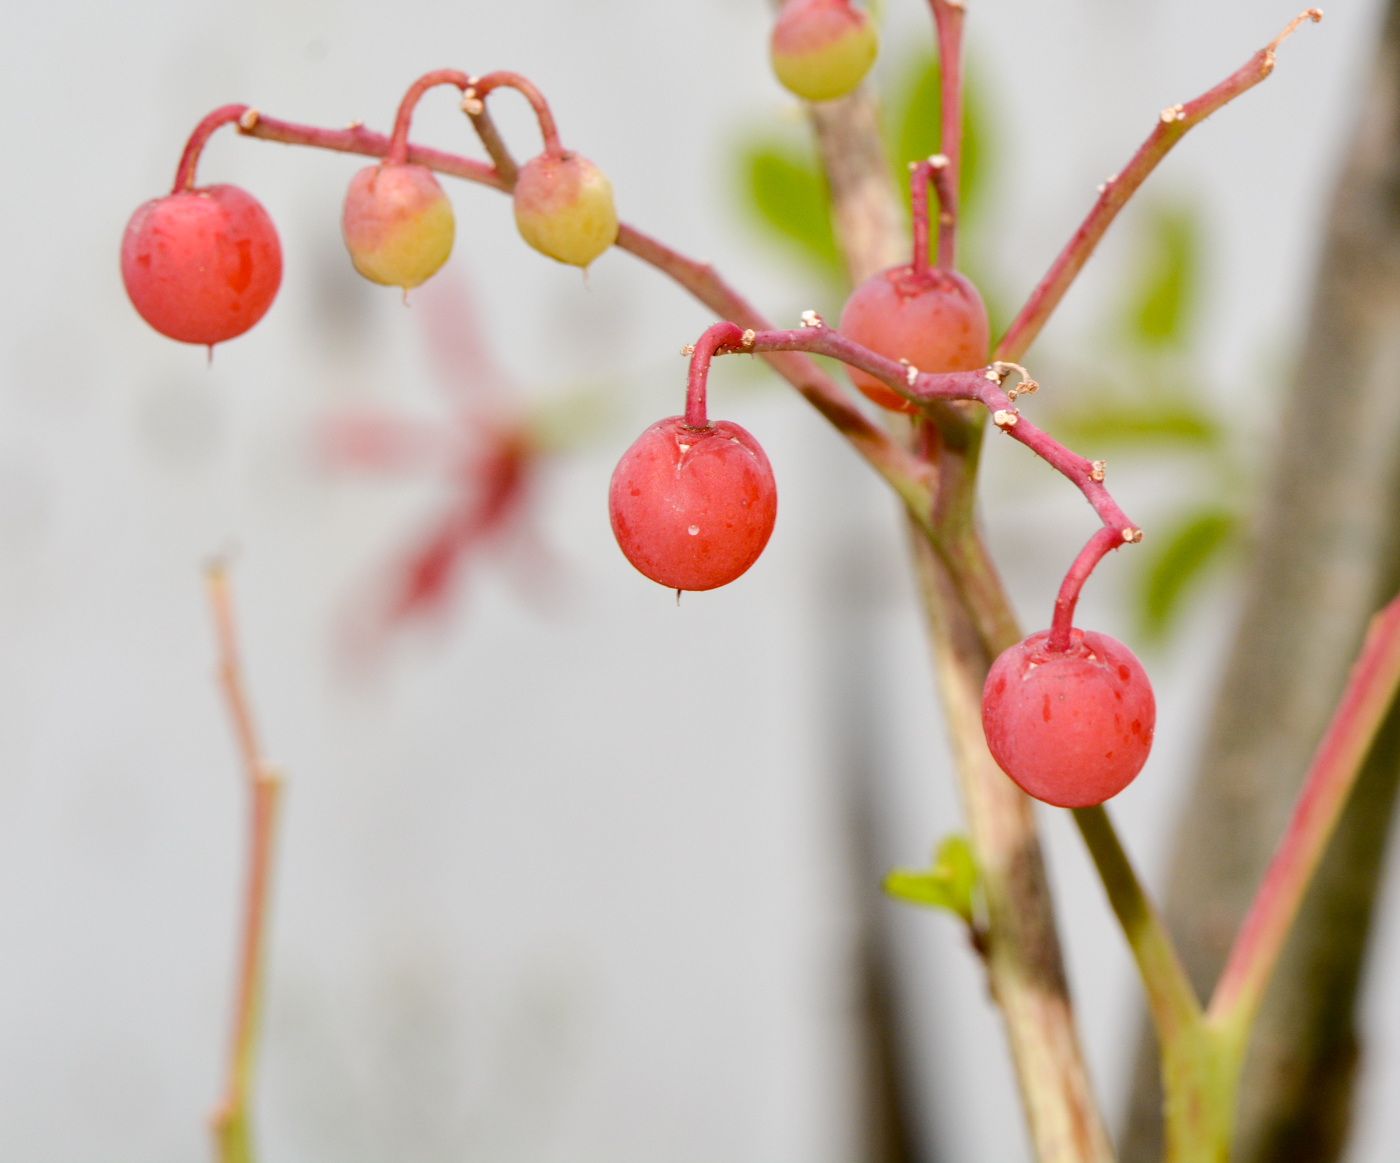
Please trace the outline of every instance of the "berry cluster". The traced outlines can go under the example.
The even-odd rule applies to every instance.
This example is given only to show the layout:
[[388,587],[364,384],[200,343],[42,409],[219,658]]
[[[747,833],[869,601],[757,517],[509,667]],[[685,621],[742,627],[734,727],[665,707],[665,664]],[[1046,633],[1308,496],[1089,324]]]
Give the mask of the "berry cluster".
[[[757,331],[721,321],[693,346],[685,413],[652,424],[625,453],[611,479],[608,511],[624,556],[644,575],[676,591],[713,589],[737,579],[757,561],[773,530],[778,499],[772,469],[757,440],[736,424],[708,420],[705,386],[712,357],[729,352],[817,351],[845,362],[855,386],[872,401],[931,429],[945,400],[976,400],[986,406],[998,428],[1026,444],[1078,484],[1105,524],[1064,579],[1051,630],[1027,639],[998,658],[984,694],[983,718],[990,748],[1003,769],[1030,794],[1052,803],[1075,806],[1101,802],[1131,781],[1146,759],[1154,725],[1151,686],[1130,651],[1110,639],[1071,628],[1072,609],[1091,570],[1110,549],[1141,537],[1104,490],[1102,466],[1079,458],[1021,419],[1014,399],[1036,387],[1015,364],[990,362],[987,312],[974,285],[955,269],[957,141],[956,106],[944,113],[949,152],[911,165],[914,234],[911,262],[878,273],[854,288],[833,331],[811,312],[798,332]],[[282,260],[275,228],[257,200],[233,186],[195,187],[195,170],[203,145],[219,126],[235,122],[244,133],[376,155],[383,159],[353,176],[341,213],[344,241],[355,269],[370,281],[409,290],[431,277],[450,256],[454,233],[453,209],[432,170],[461,173],[512,192],[518,231],[529,245],[557,261],[585,267],[621,237],[610,184],[589,160],[562,147],[547,102],[528,80],[506,71],[475,78],[450,69],[421,76],[404,95],[388,139],[363,130],[329,131],[268,122],[245,106],[226,106],[203,119],[184,149],[172,194],[141,206],[127,228],[122,251],[123,277],[134,306],[155,329],[180,341],[211,346],[242,333],[265,314],[280,284]],[[857,86],[874,58],[877,44],[868,17],[844,0],[787,0],[771,38],[774,68],[785,85],[810,101],[837,98]],[[494,164],[489,167],[409,145],[411,114],[428,88],[452,84]],[[512,162],[485,110],[485,98],[502,86],[522,93],[536,114],[545,149],[521,167]],[[930,188],[937,194],[937,241],[930,247]],[[1013,369],[1022,382],[1005,392],[1001,386]]]
[[[354,269],[371,282],[410,290],[432,276],[451,255],[455,227],[451,204],[429,166],[410,161],[408,136],[413,111],[424,92],[435,85],[453,84],[463,92],[463,111],[481,117],[484,98],[497,87],[512,87],[525,95],[537,113],[545,148],[514,175],[514,214],[522,237],[531,247],[558,261],[585,268],[615,241],[619,228],[609,181],[589,160],[562,147],[549,107],[532,84],[513,73],[499,72],[477,79],[452,70],[440,70],[421,77],[404,96],[380,163],[361,170],[351,180],[342,211],[343,238]],[[209,114],[192,133],[180,161],[172,194],[144,203],[130,219],[123,239],[121,260],[124,285],[136,310],[157,331],[175,340],[209,347],[245,333],[265,315],[280,285],[283,259],[276,230],[262,205],[248,193],[232,185],[195,186],[198,159],[210,135],[222,125],[236,124],[247,133],[259,124],[257,111],[231,104]]]

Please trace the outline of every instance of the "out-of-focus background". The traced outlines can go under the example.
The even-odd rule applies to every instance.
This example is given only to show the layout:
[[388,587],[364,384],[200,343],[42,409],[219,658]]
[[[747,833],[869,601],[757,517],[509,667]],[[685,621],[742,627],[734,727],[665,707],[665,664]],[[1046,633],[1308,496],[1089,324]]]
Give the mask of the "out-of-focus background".
[[[753,430],[770,454],[782,493],[778,528],[761,562],[734,586],[681,600],[635,574],[611,541],[603,498],[612,464],[644,425],[681,408],[685,345],[713,320],[702,307],[623,252],[605,254],[584,279],[525,247],[499,194],[452,181],[458,243],[446,275],[409,302],[354,275],[339,240],[340,198],[360,159],[216,134],[200,179],[245,185],[277,221],[286,257],[282,293],[259,327],[207,356],[148,330],[125,300],[116,255],[127,216],[168,188],[185,135],[207,110],[234,100],[293,121],[387,129],[403,88],[428,68],[518,69],[549,95],[564,138],[612,177],[622,218],[717,267],[778,322],[841,301],[810,248],[779,233],[752,198],[755,157],[800,156],[806,127],[765,60],[770,11],[764,2],[205,4],[144,1],[16,7],[0,55],[9,130],[0,362],[0,1160],[164,1163],[201,1157],[226,1045],[244,825],[241,779],[217,688],[200,567],[214,553],[230,554],[252,694],[268,752],[286,773],[258,1122],[266,1160],[840,1163],[862,1157],[868,1081],[856,935],[874,919],[895,953],[897,1056],[924,1159],[982,1163],[1028,1158],[1012,1076],[978,967],[953,920],[874,898],[881,868],[919,863],[960,818],[894,504],[817,416],[776,380],[735,359],[716,366],[711,410]],[[1285,45],[1275,76],[1190,135],[1122,218],[1036,350],[1040,408],[1093,439],[1097,384],[1146,378],[1169,387],[1195,430],[1113,454],[1115,494],[1149,534],[1140,560],[1116,554],[1089,586],[1081,619],[1138,647],[1159,693],[1157,750],[1113,811],[1147,878],[1158,884],[1236,608],[1228,522],[1247,522],[1299,337],[1328,198],[1378,26],[1379,3],[1357,0]],[[967,32],[982,172],[970,251],[990,300],[1013,308],[1165,106],[1192,97],[1238,66],[1296,13],[1296,0],[976,0]],[[395,620],[384,596],[461,491],[463,415],[528,407],[554,440],[511,527],[473,547],[433,609]],[[1097,1091],[1115,1117],[1127,1094],[1139,1004],[1133,968],[1067,816],[1042,812],[1080,1022]],[[985,524],[1025,625],[1045,625],[1055,585],[1094,521],[1072,490],[1018,446],[990,441]],[[1400,1017],[1400,920],[1391,883],[1364,994],[1365,1077],[1349,1160],[1382,1163],[1400,1140]],[[875,82],[896,109],[932,50],[924,4],[888,0]],[[346,462],[345,417],[435,434],[444,449],[405,467]],[[1216,513],[1210,570],[1150,569],[1153,534]],[[477,154],[466,122],[445,90],[420,105],[414,139]],[[492,108],[519,157],[539,140],[522,104],[503,94]],[[441,323],[444,304],[476,320],[480,346]]]

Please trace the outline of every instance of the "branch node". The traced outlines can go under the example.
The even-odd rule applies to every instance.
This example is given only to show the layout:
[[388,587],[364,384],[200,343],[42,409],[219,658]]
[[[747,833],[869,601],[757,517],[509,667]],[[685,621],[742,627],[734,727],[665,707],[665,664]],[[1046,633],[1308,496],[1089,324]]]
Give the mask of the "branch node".
[[1161,111],[1160,119],[1163,123],[1168,124],[1177,121],[1185,121],[1185,115],[1184,106],[1179,103]]
[[994,412],[992,417],[994,424],[1003,430],[1007,430],[1015,426],[1018,420],[1018,416],[1015,410],[998,410]]
[[906,372],[906,383],[912,388],[915,384],[920,373],[917,367],[909,363]]
[[360,130],[364,127],[364,121],[356,119],[347,123],[346,128],[347,130],[352,132]]
[[695,344],[686,344],[680,350],[680,355],[687,358],[693,355],[695,351]]
[[1141,542],[1143,535],[1143,530],[1132,526],[1122,529],[1122,536],[1125,543],[1135,544]]
[[746,348],[751,348],[755,341],[756,333],[753,328],[745,330],[741,338],[741,345]]
[[258,110],[250,107],[244,111],[238,120],[238,124],[241,130],[247,132],[252,130],[257,124],[260,116]]
[[1091,462],[1091,469],[1090,476],[1091,480],[1100,483],[1104,481],[1106,473],[1106,462],[1102,460],[1096,460]]
[[944,154],[940,153],[931,156],[927,159],[930,165],[936,169],[940,170],[946,168],[950,163],[950,159]]
[[820,329],[826,326],[820,315],[814,309],[810,309],[803,312],[801,316],[801,328],[807,328]]
[[463,113],[474,117],[482,114],[485,107],[483,102],[477,95],[474,87],[468,87],[463,93],[460,107]]

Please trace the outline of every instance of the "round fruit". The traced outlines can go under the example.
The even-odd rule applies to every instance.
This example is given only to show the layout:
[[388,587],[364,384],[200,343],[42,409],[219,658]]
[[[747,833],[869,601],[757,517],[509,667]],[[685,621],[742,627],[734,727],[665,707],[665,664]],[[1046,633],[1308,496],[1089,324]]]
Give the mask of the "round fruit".
[[623,456],[613,474],[608,498],[612,529],[623,553],[642,574],[672,589],[697,591],[715,588],[737,579],[758,559],[773,529],[777,503],[776,485],[768,459],[757,441],[739,425],[721,421],[702,429],[688,428],[680,415],[659,421],[646,430]]
[[1150,683],[1139,661],[1127,647],[1107,635],[1073,629],[1068,650],[1056,652],[1047,649],[1049,630],[1036,633],[1003,652],[991,667],[983,692],[982,718],[988,746],[999,767],[1030,795],[1055,806],[1075,808],[1099,804],[1117,794],[1135,778],[1149,755],[1155,724],[1155,701]]
[[782,84],[796,95],[810,101],[823,101],[845,96],[856,88],[872,64],[877,54],[877,36],[867,14],[851,7],[849,0],[788,0],[780,12],[771,37],[770,54],[775,73]]
[[611,183],[592,162],[578,154],[565,151],[559,154],[545,153],[530,160],[519,171],[513,197],[515,219],[521,235],[530,246],[555,260],[585,268],[615,242],[619,230]]
[[157,331],[179,341],[210,346],[238,336],[253,326],[266,312],[278,290],[282,272],[282,255],[275,227],[260,203],[241,188],[229,185],[177,192],[142,204],[129,221],[122,241],[121,266],[125,288],[138,313]]
[[419,285],[437,271],[450,255],[454,238],[454,220],[451,204],[431,171],[422,165],[385,162],[359,171],[352,180],[345,200],[342,219],[343,238],[356,270],[372,282],[408,289]]
[[[981,297],[972,283],[956,271],[934,268],[919,273],[911,266],[896,266],[871,276],[854,290],[842,310],[838,328],[848,338],[887,358],[906,360],[921,372],[942,373],[977,369],[986,363],[989,344],[989,322]],[[879,406],[896,411],[913,411],[913,406],[878,379],[851,367],[850,377],[858,389]]]

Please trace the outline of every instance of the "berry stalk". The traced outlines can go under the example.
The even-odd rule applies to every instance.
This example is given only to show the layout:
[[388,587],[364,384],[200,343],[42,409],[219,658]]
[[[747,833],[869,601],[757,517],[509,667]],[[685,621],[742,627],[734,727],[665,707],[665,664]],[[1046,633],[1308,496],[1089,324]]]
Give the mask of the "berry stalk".
[[564,153],[550,107],[542,93],[532,82],[520,75],[510,71],[496,71],[473,81],[466,95],[483,101],[494,90],[501,87],[513,88],[525,97],[534,110],[542,136],[546,154],[557,157]]
[[171,193],[181,193],[194,189],[197,165],[203,149],[211,135],[223,125],[239,122],[248,109],[245,105],[232,104],[221,107],[208,114],[193,130],[181,155]]
[[472,79],[458,70],[442,69],[427,73],[413,83],[403,97],[398,109],[385,160],[390,164],[402,165],[408,162],[408,137],[412,115],[420,98],[428,89],[445,84],[452,84],[464,92],[472,86]]
[[1291,21],[1283,32],[1228,78],[1194,100],[1164,109],[1154,129],[1126,166],[1103,183],[1096,203],[1030,296],[997,345],[995,355],[997,359],[1017,360],[1027,351],[1121,209],[1177,142],[1208,116],[1267,78],[1273,72],[1277,47],[1303,23],[1321,21],[1322,11],[1313,7]]
[[688,377],[685,416],[685,426],[694,430],[702,430],[709,427],[707,412],[707,380],[712,357],[721,346],[744,347],[745,334],[734,324],[729,322],[720,322],[708,328],[692,348]]

